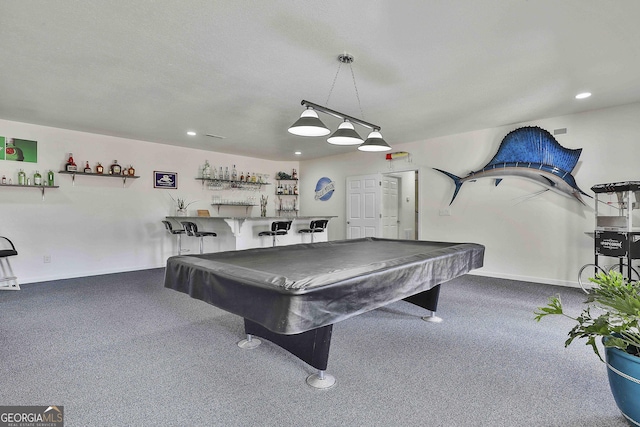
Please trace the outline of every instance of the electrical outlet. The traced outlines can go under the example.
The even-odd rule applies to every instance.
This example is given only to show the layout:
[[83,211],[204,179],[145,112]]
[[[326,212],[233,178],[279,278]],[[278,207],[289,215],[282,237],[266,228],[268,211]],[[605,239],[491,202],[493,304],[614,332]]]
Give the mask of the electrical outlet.
[[439,212],[439,216],[451,216],[451,209],[447,208],[445,209],[440,209]]
[[51,256],[49,255],[44,255],[43,258],[43,262],[46,263],[51,263]]

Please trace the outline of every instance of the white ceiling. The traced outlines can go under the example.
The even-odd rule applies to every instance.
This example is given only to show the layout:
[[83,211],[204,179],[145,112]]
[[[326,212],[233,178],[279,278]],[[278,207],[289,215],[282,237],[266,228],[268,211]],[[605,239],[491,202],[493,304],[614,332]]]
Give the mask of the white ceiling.
[[[356,150],[327,144],[323,138],[298,138],[285,131],[302,113],[302,98],[382,126],[383,137],[390,145],[640,101],[640,0],[332,0],[312,1],[290,0],[134,0],[89,1],[55,0],[0,1],[0,118],[23,122],[268,159],[287,160],[317,158]],[[349,66],[342,66],[328,103],[328,96],[339,66],[337,56],[346,51],[355,57],[353,68],[361,105],[360,110]],[[327,126],[338,127],[336,118],[319,114]],[[584,90],[594,94],[581,102],[573,97]],[[195,130],[199,136],[187,137],[186,130]],[[208,133],[227,137],[220,139],[203,136]],[[355,126],[363,137],[368,129]],[[295,158],[295,149],[304,154]]]

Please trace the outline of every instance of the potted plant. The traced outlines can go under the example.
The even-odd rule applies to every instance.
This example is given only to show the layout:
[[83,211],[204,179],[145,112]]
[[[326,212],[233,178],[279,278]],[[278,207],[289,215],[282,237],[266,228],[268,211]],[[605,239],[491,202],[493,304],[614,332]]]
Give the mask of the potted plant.
[[185,199],[183,198],[178,197],[174,199],[170,194],[171,199],[176,203],[176,215],[179,216],[187,216],[187,207],[194,203],[195,203],[195,201],[187,203]]
[[[612,271],[608,273],[599,273],[589,280],[595,284],[589,291],[585,302],[586,306],[578,317],[573,317],[565,313],[559,296],[550,297],[547,307],[539,307],[535,313],[537,322],[547,315],[562,315],[576,321],[575,325],[569,332],[565,347],[572,343],[577,338],[586,338],[586,343],[607,366],[609,382],[616,404],[631,425],[640,426],[640,282],[629,282],[618,272]],[[604,361],[597,346],[598,338],[603,342],[605,353]]]

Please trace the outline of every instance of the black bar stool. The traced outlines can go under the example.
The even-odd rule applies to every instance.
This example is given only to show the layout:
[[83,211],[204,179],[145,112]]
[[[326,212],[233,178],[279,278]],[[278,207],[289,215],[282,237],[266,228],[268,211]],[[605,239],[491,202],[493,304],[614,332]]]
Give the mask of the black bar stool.
[[178,255],[181,255],[182,253],[181,238],[182,234],[185,234],[185,230],[181,229],[174,230],[170,222],[166,220],[162,220],[162,222],[165,226],[166,230],[171,234],[177,236],[178,248]]
[[180,223],[183,225],[184,230],[188,236],[200,238],[200,254],[203,254],[203,241],[204,237],[215,237],[218,235],[214,232],[206,231],[198,231],[197,225],[193,222],[185,221]]
[[328,223],[328,220],[324,219],[326,220],[314,220],[310,222],[310,226],[306,229],[301,229],[297,231],[300,233],[307,233],[311,235],[311,243],[315,242],[314,241],[314,234],[323,232],[326,228]]
[[0,290],[20,290],[19,284],[17,283],[17,279],[12,270],[11,266],[7,257],[17,255],[18,253],[13,244],[7,237],[0,236]]
[[281,235],[287,235],[291,227],[292,221],[274,221],[271,225],[271,231],[265,231],[261,232],[257,235],[262,236],[273,236],[273,241],[272,246],[275,247],[276,245],[276,236]]

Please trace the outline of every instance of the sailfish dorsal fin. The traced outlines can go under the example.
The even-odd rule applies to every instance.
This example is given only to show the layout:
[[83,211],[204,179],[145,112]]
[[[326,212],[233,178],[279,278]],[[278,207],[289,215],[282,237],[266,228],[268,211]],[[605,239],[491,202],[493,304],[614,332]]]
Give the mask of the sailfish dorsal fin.
[[529,126],[513,130],[504,137],[496,154],[487,166],[491,165],[517,162],[528,163],[535,163],[547,165],[569,172],[573,170],[577,163],[581,153],[582,149],[569,149],[561,146],[555,138],[548,131],[536,126]]

